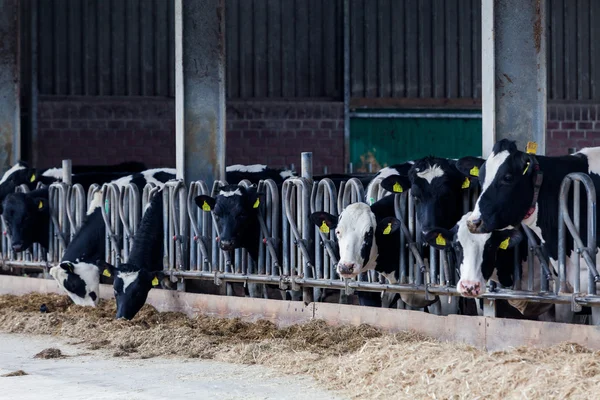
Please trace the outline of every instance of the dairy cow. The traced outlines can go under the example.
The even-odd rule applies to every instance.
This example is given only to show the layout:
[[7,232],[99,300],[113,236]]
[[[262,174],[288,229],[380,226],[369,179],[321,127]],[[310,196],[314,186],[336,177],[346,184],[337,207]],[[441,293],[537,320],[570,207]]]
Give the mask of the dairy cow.
[[[76,304],[86,306],[95,306],[97,302],[100,277],[100,272],[96,264],[97,260],[105,258],[105,224],[101,214],[102,198],[102,192],[96,192],[91,202],[84,222],[67,247],[59,265],[51,268],[50,273],[62,288]],[[161,168],[163,169],[153,169],[121,178],[113,182],[119,187],[123,187],[131,183],[137,186],[141,192],[147,183],[153,183],[159,187],[163,187],[166,182],[175,178],[175,169]]]
[[[555,272],[557,268],[558,248],[558,218],[560,185],[568,173],[579,172],[589,174],[596,187],[600,184],[600,148],[585,148],[572,155],[557,157],[538,156],[519,151],[514,141],[504,139],[496,143],[490,156],[482,166],[480,173],[482,189],[473,212],[467,220],[467,226],[470,232],[477,234],[485,234],[524,223],[536,234],[545,245]],[[576,270],[572,268],[570,260],[573,255],[572,241],[566,240],[568,290],[573,291],[572,284],[575,280]],[[582,196],[580,234],[583,241],[587,242],[587,209],[585,205],[585,196]],[[556,320],[571,322],[573,315],[569,306],[556,305]],[[580,280],[582,289],[587,287],[588,271],[585,262],[581,266]],[[600,309],[592,308],[592,321],[595,325],[600,324]],[[463,282],[466,287],[475,287],[480,283],[476,281]],[[568,204],[572,216],[572,204]]]
[[280,186],[287,178],[297,175],[292,170],[272,168],[262,164],[246,165],[235,164],[237,165],[231,165],[226,167],[226,179],[229,184],[237,184],[245,179],[250,181],[253,184],[258,184],[262,180],[270,179]]

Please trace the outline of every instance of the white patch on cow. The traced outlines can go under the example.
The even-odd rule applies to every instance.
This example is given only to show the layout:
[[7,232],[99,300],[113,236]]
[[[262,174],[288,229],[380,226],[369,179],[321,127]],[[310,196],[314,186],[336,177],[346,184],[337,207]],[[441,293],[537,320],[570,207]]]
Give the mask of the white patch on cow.
[[226,197],[237,196],[242,196],[242,194],[239,188],[236,189],[232,191],[225,191],[221,190],[219,193],[219,195]]
[[[99,270],[97,266],[93,264],[82,262],[73,262],[74,268],[74,273],[80,277],[86,284],[86,293],[84,298],[66,290],[64,286],[64,282],[68,277],[69,274],[59,266],[56,266],[50,269],[50,275],[56,280],[59,285],[77,305],[95,307],[99,298]],[[96,300],[92,299],[90,296],[91,291],[96,294]]]
[[472,220],[481,218],[481,213],[479,207],[479,203],[482,196],[492,183],[496,177],[497,174],[500,168],[509,156],[510,154],[506,149],[497,154],[493,153],[491,155],[485,162],[485,166],[486,170],[485,179],[483,183],[481,192],[470,218]]
[[593,147],[589,148],[585,148],[581,149],[578,153],[583,154],[587,157],[588,165],[588,173],[600,174],[600,147]]
[[[457,240],[462,245],[463,255],[463,259],[460,268],[461,281],[479,282],[481,287],[480,293],[485,293],[485,281],[481,270],[485,245],[488,240],[491,236],[491,233],[481,234],[474,234],[469,231],[466,223],[471,214],[467,212],[458,223]],[[457,287],[460,288],[460,281]]]
[[42,176],[46,177],[50,177],[58,180],[62,180],[63,176],[63,173],[62,168],[50,168],[42,173]]
[[295,176],[294,172],[290,170],[282,170],[279,175],[281,176],[281,178],[285,180],[286,179]]
[[[167,173],[173,175],[171,179],[174,179],[176,175],[176,170],[172,168],[157,168],[146,170],[141,172],[147,184],[148,183],[152,183],[161,189],[165,183],[158,180],[153,176],[160,172]],[[127,186],[132,181],[134,173],[131,175],[125,176],[115,180],[110,182],[116,184],[120,188]]]
[[391,284],[396,284],[398,281],[395,276],[395,273],[393,272],[389,274],[381,272],[380,275],[381,275],[388,280],[387,281]]
[[249,165],[245,165],[237,164],[235,165],[227,166],[226,168],[226,172],[232,172],[253,173],[257,173],[262,172],[268,167],[265,165],[259,164]]
[[542,231],[539,225],[538,224],[538,218],[539,206],[537,202],[536,202],[534,211],[530,217],[524,220],[523,219],[523,223],[531,229],[537,236],[541,241],[543,245],[546,241],[543,236]]
[[[375,216],[368,205],[364,203],[354,203],[346,207],[341,214],[336,231],[340,253],[340,257],[339,264],[352,265],[359,268],[353,268],[352,275],[343,277],[353,277],[365,271],[374,269],[376,265],[376,261],[378,254],[377,244],[375,238],[376,220]],[[373,230],[373,240],[368,263],[364,265],[365,261],[361,255],[361,251],[363,244],[365,234],[372,228]]]
[[0,180],[0,184],[1,184],[8,180],[11,175],[17,171],[25,169],[25,167],[19,163],[17,163],[4,173],[4,174]]
[[95,210],[96,209],[102,206],[102,191],[96,191],[98,192],[94,193],[93,198],[90,204],[86,213],[87,216],[91,215]]
[[444,174],[444,172],[441,167],[440,167],[436,164],[434,165],[429,167],[423,171],[417,173],[417,176],[421,178],[426,180],[430,185],[434,178],[442,177]]
[[125,293],[127,289],[139,276],[139,271],[134,271],[136,272],[119,272],[117,273],[117,277],[123,281],[123,293]]
[[[372,201],[369,199],[373,199],[373,203],[378,200],[378,194],[375,190],[375,185],[379,183],[386,178],[393,175],[397,175],[399,171],[394,168],[388,167],[384,167],[386,168],[381,169],[368,185],[365,196],[365,200],[369,203]],[[391,193],[386,193],[387,196]]]

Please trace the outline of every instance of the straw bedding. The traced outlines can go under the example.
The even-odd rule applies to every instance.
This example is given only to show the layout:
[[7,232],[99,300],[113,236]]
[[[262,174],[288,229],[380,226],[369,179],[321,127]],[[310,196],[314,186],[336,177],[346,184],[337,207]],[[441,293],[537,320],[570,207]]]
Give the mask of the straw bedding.
[[[0,296],[0,331],[67,336],[91,350],[105,350],[114,356],[144,359],[159,356],[211,359],[228,362],[265,365],[290,374],[310,374],[326,387],[342,391],[353,398],[392,399],[430,398],[435,399],[486,399],[559,398],[588,399],[600,393],[600,354],[573,344],[564,343],[549,349],[518,348],[510,351],[490,353],[462,344],[443,343],[414,333],[387,334],[369,326],[347,327],[331,327],[320,321],[279,329],[270,322],[247,323],[237,319],[221,319],[204,317],[190,318],[178,313],[160,313],[147,304],[132,321],[114,321],[115,301],[102,301],[96,309],[74,306],[66,296],[33,294],[26,297]],[[46,304],[50,312],[46,314],[39,313],[40,304]]]

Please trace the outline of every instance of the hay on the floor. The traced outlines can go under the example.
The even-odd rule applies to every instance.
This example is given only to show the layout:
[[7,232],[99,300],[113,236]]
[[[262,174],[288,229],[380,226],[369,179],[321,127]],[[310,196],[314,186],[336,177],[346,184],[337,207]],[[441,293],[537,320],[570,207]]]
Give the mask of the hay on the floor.
[[[160,313],[147,304],[132,321],[114,320],[115,301],[101,301],[96,309],[74,306],[66,296],[50,295],[33,295],[22,297],[0,296],[0,329],[9,332],[61,335],[87,344],[87,349],[104,350],[115,356],[142,359],[160,356],[213,359],[220,361],[249,364],[262,364],[286,373],[313,375],[323,386],[343,391],[353,398],[386,399],[430,398],[435,399],[555,398],[590,399],[600,392],[600,353],[590,351],[577,345],[565,343],[547,349],[519,348],[508,351],[489,353],[463,344],[445,343],[414,333],[387,334],[368,325],[333,327],[320,320],[280,329],[268,321],[249,323],[236,319],[224,319],[203,317],[190,318],[178,313]],[[52,314],[39,314],[39,306],[42,302],[52,306]]]
[[35,355],[34,358],[39,359],[52,359],[63,358],[65,357],[62,353],[60,349],[54,348],[49,348],[43,350]]
[[28,375],[27,373],[22,370],[16,370],[18,371],[11,372],[6,374],[0,375],[0,377],[15,377]]

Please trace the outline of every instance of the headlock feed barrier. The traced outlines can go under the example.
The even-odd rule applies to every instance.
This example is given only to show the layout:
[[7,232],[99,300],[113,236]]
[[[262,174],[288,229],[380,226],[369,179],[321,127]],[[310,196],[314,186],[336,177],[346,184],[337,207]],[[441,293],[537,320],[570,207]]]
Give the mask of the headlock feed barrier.
[[[211,186],[201,181],[192,182],[188,187],[181,181],[169,181],[163,191],[164,217],[164,272],[180,290],[185,290],[185,282],[191,279],[211,281],[218,285],[226,285],[227,296],[235,294],[235,285],[243,284],[251,297],[287,298],[320,301],[333,291],[340,293],[339,302],[345,302],[354,291],[389,293],[417,293],[430,298],[439,295],[446,314],[457,310],[457,287],[460,271],[446,252],[429,247],[425,255],[413,199],[408,190],[397,194],[385,192],[377,178],[373,183],[374,201],[386,196],[395,196],[395,213],[400,222],[400,239],[397,247],[401,261],[396,267],[397,282],[392,284],[374,271],[361,274],[355,279],[341,279],[336,271],[337,258],[335,232],[323,233],[308,219],[311,212],[322,211],[338,214],[351,203],[365,201],[365,189],[359,179],[353,178],[336,187],[330,178],[313,183],[310,165],[303,165],[303,176],[286,179],[280,189],[273,180],[260,181],[258,191],[265,194],[258,206],[258,219],[260,230],[258,259],[254,262],[243,248],[229,253],[219,249],[217,229],[212,212],[203,212],[194,202],[195,197],[202,194],[216,196],[226,182],[218,181]],[[544,247],[530,230],[524,227],[528,243],[528,279],[524,283],[520,278],[520,257],[516,253],[514,265],[515,276],[513,288],[492,286],[483,295],[487,316],[495,313],[493,299],[517,300],[571,305],[574,312],[585,306],[599,306],[600,302],[595,285],[600,279],[596,265],[596,190],[590,177],[581,173],[571,173],[564,179],[560,192],[558,263],[553,266]],[[50,211],[49,248],[45,254],[38,244],[22,254],[13,253],[3,219],[2,254],[4,268],[47,270],[59,262],[69,242],[84,220],[87,209],[95,196],[100,196],[102,216],[106,227],[106,261],[115,264],[126,262],[143,212],[150,200],[160,189],[153,184],[147,184],[141,194],[135,185],[120,187],[113,183],[91,186],[86,194],[81,185],[70,185],[70,176],[50,186]],[[570,284],[567,280],[566,240],[572,240],[575,254],[571,267],[577,272],[588,269],[588,287],[582,288],[579,278]],[[583,243],[580,233],[581,220],[580,203],[582,185],[587,205],[587,243]],[[479,195],[474,186],[464,191],[463,212],[470,211]],[[434,313],[442,313],[439,303],[429,308]],[[534,257],[539,261],[539,270],[534,272]],[[311,164],[311,157],[303,157],[303,164]],[[569,201],[573,204],[573,215],[569,215]],[[27,187],[22,185],[16,191],[27,192]],[[398,308],[408,307],[399,300]],[[248,180],[239,184],[250,187]]]

